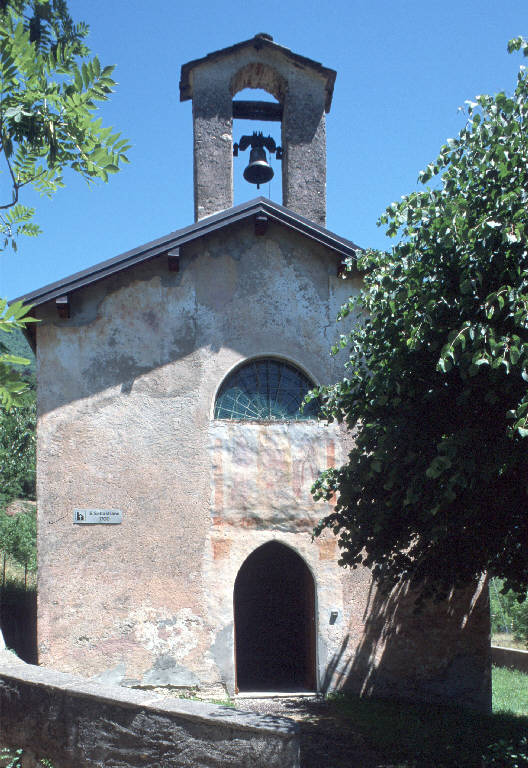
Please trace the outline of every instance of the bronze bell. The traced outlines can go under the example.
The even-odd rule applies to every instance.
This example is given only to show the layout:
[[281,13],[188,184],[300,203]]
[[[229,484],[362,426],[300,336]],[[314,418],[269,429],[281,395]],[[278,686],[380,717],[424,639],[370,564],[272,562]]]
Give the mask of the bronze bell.
[[256,146],[251,148],[250,153],[249,165],[244,170],[243,175],[246,181],[257,185],[257,189],[264,183],[268,182],[274,177],[274,171],[267,161],[265,149],[261,146]]
[[235,143],[233,147],[233,152],[234,156],[238,156],[238,150],[244,151],[251,146],[250,157],[250,161],[243,174],[246,181],[257,185],[258,189],[262,183],[268,182],[274,177],[274,172],[267,160],[265,148],[272,154],[276,154],[277,159],[282,159],[282,148],[276,146],[274,139],[270,136],[264,137],[262,132],[254,132],[252,136],[246,135],[242,136],[239,143]]

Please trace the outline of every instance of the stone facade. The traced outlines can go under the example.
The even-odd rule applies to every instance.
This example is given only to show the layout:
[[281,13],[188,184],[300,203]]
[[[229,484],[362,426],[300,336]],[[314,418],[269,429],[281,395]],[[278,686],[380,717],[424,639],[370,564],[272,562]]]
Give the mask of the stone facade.
[[[468,605],[438,611],[426,624],[438,640],[437,645],[401,599],[397,609],[372,593],[368,572],[338,568],[336,541],[329,533],[313,542],[310,531],[329,506],[312,501],[310,487],[319,470],[345,459],[347,443],[337,427],[315,421],[263,423],[214,420],[215,395],[226,376],[239,362],[264,355],[286,359],[308,373],[316,383],[327,383],[342,373],[342,359],[329,357],[338,307],[360,283],[337,277],[335,253],[282,226],[271,224],[265,237],[256,237],[251,225],[240,224],[194,242],[181,252],[179,273],[169,273],[165,259],[157,259],[112,276],[73,294],[70,320],[58,318],[53,302],[40,306],[37,333],[38,366],[39,656],[40,664],[125,685],[235,691],[235,649],[233,623],[233,588],[238,571],[249,554],[271,539],[293,548],[306,562],[315,582],[317,690],[349,685],[356,690],[394,692],[404,678],[408,690],[430,685],[440,690],[443,672],[458,658],[464,696],[482,705],[488,690],[484,595],[472,609],[463,632],[459,625]],[[71,524],[73,508],[122,509],[122,525],[80,526]]]
[[283,156],[283,205],[324,227],[326,220],[326,139],[325,114],[330,108],[335,72],[272,42],[269,36],[258,35],[254,39],[183,66],[180,87],[182,101],[192,97],[194,137],[194,176],[195,220],[201,219],[233,205],[233,173],[232,98],[244,88],[262,89],[273,95],[283,107],[283,117],[281,121]]
[[[311,500],[310,487],[319,469],[344,457],[337,429],[316,422],[258,423],[217,421],[212,417],[216,391],[229,371],[242,360],[264,355],[285,358],[308,372],[316,382],[327,382],[341,370],[328,353],[335,332],[332,319],[354,282],[337,279],[334,256],[277,226],[264,238],[256,238],[250,227],[241,227],[192,246],[180,259],[180,272],[172,275],[160,259],[75,294],[70,320],[57,320],[54,305],[42,310],[43,323],[38,326],[39,647],[41,663],[78,673],[117,675],[135,685],[159,679],[174,685],[216,685],[222,681],[233,691],[233,583],[241,564],[256,547],[274,537],[300,551],[319,580],[320,663],[322,675],[339,646],[340,634],[327,622],[331,610],[337,610],[344,623],[341,572],[336,568],[334,539],[311,542],[312,525],[325,510]],[[121,526],[72,526],[73,508],[122,508],[125,517]]]
[[[186,65],[181,98],[193,98],[195,125],[195,191],[198,223],[24,298],[35,306],[38,377],[38,535],[39,553],[38,640],[40,664],[110,683],[150,689],[200,689],[209,695],[237,691],[242,617],[253,634],[244,658],[246,668],[265,666],[262,655],[251,656],[251,643],[271,643],[265,610],[253,611],[273,596],[259,591],[258,567],[241,592],[237,586],[250,565],[269,552],[268,571],[275,571],[274,599],[284,591],[283,624],[289,626],[301,603],[304,624],[284,660],[285,668],[304,655],[304,687],[322,692],[345,687],[362,694],[457,702],[487,710],[490,702],[489,619],[486,588],[481,584],[474,594],[458,594],[416,616],[413,597],[402,584],[389,595],[378,594],[366,569],[340,569],[335,537],[328,533],[312,542],[312,528],[331,506],[314,502],[309,490],[320,469],[345,462],[351,434],[316,420],[240,421],[214,418],[215,399],[225,379],[240,365],[263,357],[286,361],[316,384],[330,383],[343,375],[343,357],[328,353],[337,333],[335,319],[342,303],[360,287],[360,277],[339,277],[341,259],[354,253],[353,244],[320,227],[324,214],[324,117],[331,100],[332,71],[258,38]],[[291,211],[261,198],[231,210],[231,97],[247,84],[267,88],[284,100],[285,151],[295,169],[285,173]],[[121,510],[120,525],[75,525],[74,509]],[[291,591],[286,588],[293,570],[298,574],[299,601]],[[280,558],[291,565],[276,573]],[[314,159],[310,172],[301,157]],[[300,134],[309,124],[311,140]],[[201,218],[224,207],[222,214]]]

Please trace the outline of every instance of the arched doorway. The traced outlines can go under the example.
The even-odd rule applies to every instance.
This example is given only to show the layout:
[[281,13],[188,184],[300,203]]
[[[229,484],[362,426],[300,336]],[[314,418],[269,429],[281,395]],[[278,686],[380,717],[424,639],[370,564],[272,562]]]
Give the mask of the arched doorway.
[[315,691],[315,590],[313,578],[303,559],[290,548],[277,542],[270,542],[261,546],[248,557],[240,569],[235,582],[234,598],[236,671],[237,690],[242,691]]

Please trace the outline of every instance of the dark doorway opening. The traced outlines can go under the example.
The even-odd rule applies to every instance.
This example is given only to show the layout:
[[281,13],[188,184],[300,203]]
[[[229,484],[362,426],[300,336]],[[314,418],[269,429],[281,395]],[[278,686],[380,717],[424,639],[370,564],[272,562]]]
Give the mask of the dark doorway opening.
[[315,691],[315,591],[313,578],[303,559],[288,547],[276,542],[270,542],[256,549],[243,564],[236,578],[234,591],[235,640],[237,688],[241,691]]

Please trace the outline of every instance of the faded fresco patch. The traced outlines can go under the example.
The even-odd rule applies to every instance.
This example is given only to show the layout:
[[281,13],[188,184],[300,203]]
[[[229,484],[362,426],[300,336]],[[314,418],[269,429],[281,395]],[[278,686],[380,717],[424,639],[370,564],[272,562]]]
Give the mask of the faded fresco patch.
[[338,437],[333,427],[313,422],[265,424],[217,421],[210,425],[209,447],[212,471],[211,506],[214,525],[231,525],[247,528],[289,531],[311,530],[325,511],[324,505],[314,502],[310,490],[320,471],[336,462],[336,451],[340,452]]

